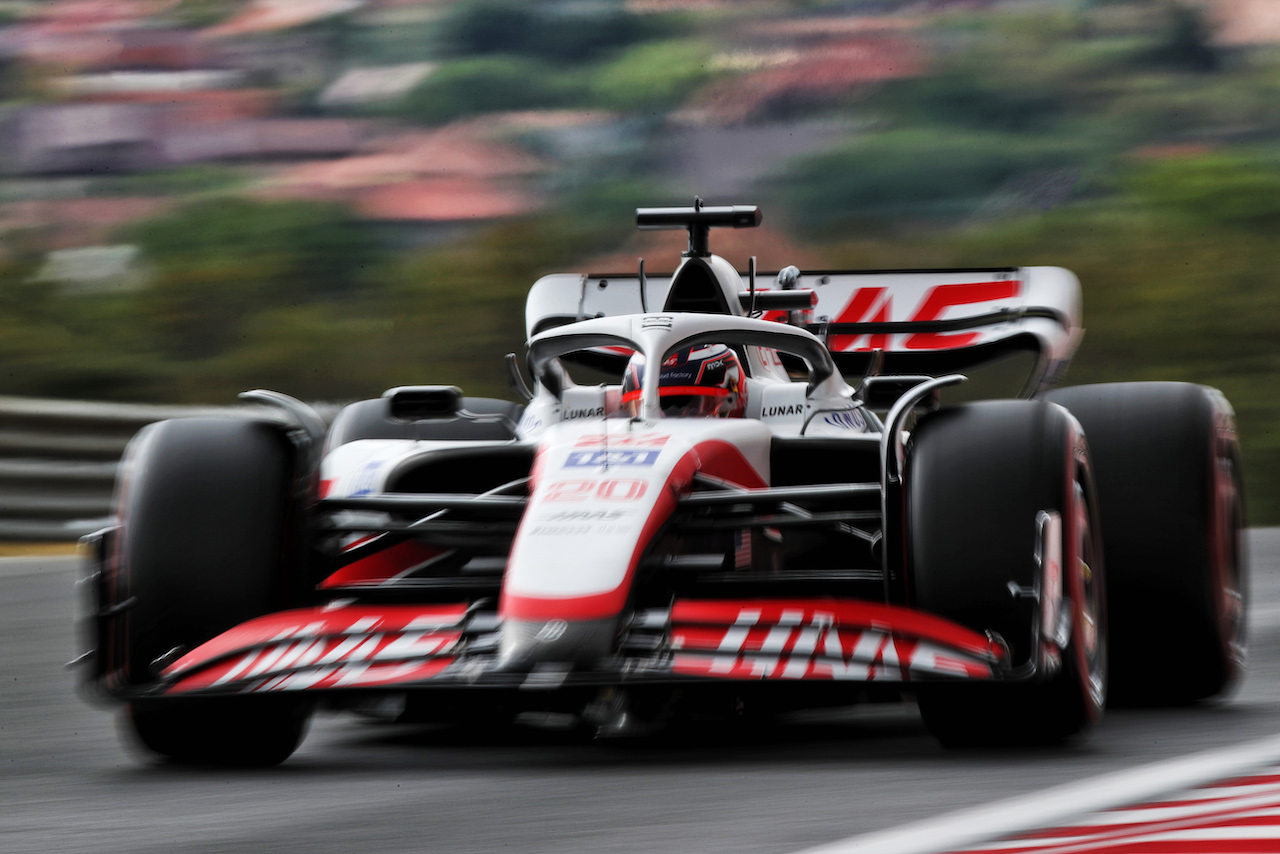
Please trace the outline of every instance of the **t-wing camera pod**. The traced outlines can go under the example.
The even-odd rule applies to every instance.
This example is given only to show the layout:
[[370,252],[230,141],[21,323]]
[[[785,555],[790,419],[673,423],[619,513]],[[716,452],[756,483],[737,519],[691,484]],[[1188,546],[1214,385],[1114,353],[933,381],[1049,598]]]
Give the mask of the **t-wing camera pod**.
[[[710,258],[709,243],[709,232],[712,227],[748,228],[758,226],[762,220],[762,214],[757,206],[723,206],[707,207],[700,197],[695,196],[693,207],[641,208],[636,209],[636,222],[639,230],[666,230],[687,229],[689,238],[687,251],[682,255],[686,258]],[[642,310],[647,312],[647,284],[644,259],[639,258],[639,275]],[[756,260],[754,256],[750,259],[749,292],[752,296],[750,310],[755,311],[755,268]]]
[[[693,207],[637,208],[636,223],[640,230],[666,230],[687,229],[689,237],[688,248],[682,255],[687,259],[709,258],[709,232],[712,227],[751,228],[759,226],[763,218],[759,208],[753,205],[707,206],[696,196]],[[748,291],[738,294],[742,307],[750,317],[767,310],[808,310],[815,300],[812,291],[795,289],[800,277],[799,270],[790,266],[779,275],[778,286],[781,290],[759,292],[756,288],[756,259],[754,255],[749,260]],[[643,258],[638,260],[642,310],[647,311],[647,285],[644,262]]]
[[701,198],[695,198],[693,207],[649,208],[637,208],[636,221],[639,230],[664,230],[687,229],[689,237],[688,247],[684,257],[709,257],[709,230],[714,227],[750,228],[760,225],[763,216],[757,206],[705,206]]

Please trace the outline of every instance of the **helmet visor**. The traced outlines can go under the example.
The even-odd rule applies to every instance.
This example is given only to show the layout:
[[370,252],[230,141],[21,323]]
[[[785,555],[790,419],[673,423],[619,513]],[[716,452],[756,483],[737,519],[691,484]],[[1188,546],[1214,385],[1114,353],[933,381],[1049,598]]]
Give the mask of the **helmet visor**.
[[[670,417],[723,417],[732,409],[734,394],[728,389],[691,386],[660,387],[660,405],[664,414]],[[626,412],[637,413],[641,394],[639,389],[622,394],[621,401]]]

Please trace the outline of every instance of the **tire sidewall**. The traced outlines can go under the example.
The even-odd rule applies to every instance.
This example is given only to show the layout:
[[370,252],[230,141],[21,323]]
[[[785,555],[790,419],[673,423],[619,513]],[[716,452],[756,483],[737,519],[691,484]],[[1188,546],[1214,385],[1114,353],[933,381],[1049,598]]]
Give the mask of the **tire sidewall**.
[[[950,408],[922,419],[911,440],[906,479],[909,570],[915,606],[980,632],[994,630],[1010,645],[1012,667],[1030,682],[922,686],[919,696],[926,722],[945,744],[1032,743],[1056,741],[1090,728],[1102,715],[1107,685],[1105,577],[1098,535],[1100,529],[1088,445],[1078,422],[1063,407],[1036,401],[995,401]],[[1040,512],[1058,513],[1062,521],[1063,607],[1072,608],[1071,633],[1065,650],[1047,649],[1039,600],[1012,594],[1011,589],[1040,589],[1035,552]],[[1086,580],[1080,559],[1081,538],[1089,537],[1092,580]],[[1086,613],[1092,613],[1098,642],[1091,656],[1086,645]],[[1082,533],[1078,518],[1088,520]]]
[[120,525],[113,562],[116,601],[124,608],[114,635],[116,648],[108,651],[117,684],[138,686],[154,682],[153,661],[172,650],[189,648],[246,619],[274,610],[287,602],[297,512],[293,447],[276,424],[228,417],[164,421],[146,427],[128,448],[115,501]]
[[1094,454],[1114,629],[1112,650],[1119,700],[1125,704],[1180,704],[1220,694],[1238,682],[1244,672],[1248,565],[1242,537],[1245,520],[1238,438],[1230,405],[1217,390],[1188,383],[1145,382],[1073,386],[1045,394],[1046,399],[1067,407],[1084,426]]

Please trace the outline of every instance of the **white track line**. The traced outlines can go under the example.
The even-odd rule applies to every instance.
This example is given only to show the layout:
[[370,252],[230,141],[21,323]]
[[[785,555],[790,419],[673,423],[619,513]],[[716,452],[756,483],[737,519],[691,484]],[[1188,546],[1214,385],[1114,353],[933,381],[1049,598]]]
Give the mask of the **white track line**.
[[1084,813],[1146,801],[1157,796],[1242,774],[1247,770],[1280,762],[1280,734],[1228,748],[1209,751],[1047,789],[1028,796],[1016,797],[987,806],[953,813],[890,830],[856,836],[808,849],[796,854],[934,854],[966,848],[1012,834],[1056,824]]

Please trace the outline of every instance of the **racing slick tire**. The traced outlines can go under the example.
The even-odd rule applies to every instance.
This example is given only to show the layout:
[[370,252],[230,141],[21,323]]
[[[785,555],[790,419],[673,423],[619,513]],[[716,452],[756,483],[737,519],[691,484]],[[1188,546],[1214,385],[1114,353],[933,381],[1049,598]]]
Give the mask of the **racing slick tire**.
[[1052,391],[1044,397],[1069,409],[1083,425],[1094,455],[1104,545],[1108,566],[1108,598],[1112,612],[1111,655],[1115,699],[1130,705],[1177,705],[1204,699],[1229,690],[1242,677],[1246,655],[1246,612],[1248,573],[1243,538],[1245,520],[1239,446],[1232,411],[1224,397],[1214,389],[1188,383],[1145,382],[1078,386]]
[[[924,724],[946,747],[1042,744],[1058,742],[1089,729],[1099,718],[1105,703],[1107,679],[1106,603],[1099,526],[1089,451],[1078,423],[1062,407],[1035,401],[993,401],[944,409],[921,420],[912,436],[905,477],[907,555],[914,606],[981,632],[995,632],[1007,644],[1012,682],[972,683],[921,685],[917,697]],[[1061,521],[1062,611],[1070,613],[1069,629],[1058,643],[1048,643],[1038,623],[1042,605],[1028,591],[1039,590],[1037,552],[1043,514],[1056,514]]]
[[196,701],[166,700],[129,702],[124,719],[133,737],[151,752],[179,764],[231,767],[268,767],[280,764],[294,752],[305,734],[311,711],[310,705],[291,698],[209,698]]
[[394,418],[391,414],[391,402],[387,397],[360,401],[345,406],[333,420],[325,444],[326,453],[336,447],[360,439],[373,439],[506,441],[516,438],[515,426],[519,421],[524,408],[519,404],[499,399],[466,397],[461,399],[461,408],[469,413],[485,416],[501,416],[502,420],[477,421],[466,418],[448,418],[413,421]]
[[[127,450],[115,502],[120,524],[117,542],[117,600],[122,610],[112,664],[116,679],[136,694],[155,684],[161,666],[232,626],[282,607],[290,598],[298,554],[299,502],[295,500],[295,450],[281,428],[268,422],[236,418],[190,418],[157,422],[141,431]],[[296,698],[220,697],[189,699],[158,697],[130,700],[124,720],[144,747],[175,762],[223,765],[273,765],[286,759],[300,743],[310,709]]]

